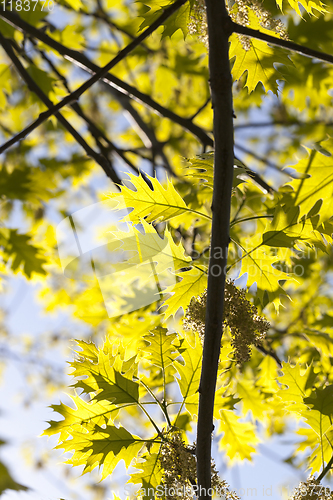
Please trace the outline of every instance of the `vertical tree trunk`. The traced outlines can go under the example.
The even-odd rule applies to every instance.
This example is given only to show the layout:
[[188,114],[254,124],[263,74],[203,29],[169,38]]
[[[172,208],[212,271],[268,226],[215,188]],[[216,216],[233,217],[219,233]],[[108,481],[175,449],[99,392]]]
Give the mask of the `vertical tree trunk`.
[[232,80],[229,59],[229,51],[230,19],[227,12],[224,0],[206,0],[209,46],[209,59],[210,81],[214,119],[215,158],[214,165],[214,185],[212,209],[213,215],[212,223],[211,250],[209,264],[206,319],[202,369],[199,393],[199,404],[197,438],[197,472],[200,500],[212,498],[209,491],[211,485],[211,434],[213,430],[213,412],[215,391],[222,332],[224,292],[229,238],[230,207],[233,176],[234,155],[233,150],[233,123]]

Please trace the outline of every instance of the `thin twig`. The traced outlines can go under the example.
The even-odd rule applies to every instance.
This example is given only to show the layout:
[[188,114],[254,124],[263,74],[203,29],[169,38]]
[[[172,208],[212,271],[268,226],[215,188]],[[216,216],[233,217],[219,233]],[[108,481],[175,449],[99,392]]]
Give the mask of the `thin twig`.
[[293,52],[298,53],[307,57],[314,58],[328,63],[333,64],[333,55],[329,54],[309,48],[291,41],[286,40],[278,38],[248,27],[240,25],[232,21],[229,16],[228,22],[230,30],[233,32],[244,35],[261,40],[278,47],[287,49]]
[[[280,168],[275,164],[269,160],[253,152],[247,148],[243,146],[242,147],[239,143],[235,143],[235,148],[238,149],[244,153],[251,155],[252,157],[266,165],[271,168],[285,175],[289,175]],[[269,188],[272,189],[274,188]]]
[[269,349],[271,350],[267,350],[265,347],[261,345],[257,345],[256,347],[260,352],[273,358],[277,363],[280,367],[282,367],[282,363],[280,359],[273,349]]
[[317,480],[320,481],[321,481],[324,477],[329,471],[332,468],[333,464],[333,454],[331,458],[329,461],[326,466],[323,470],[322,473],[318,476]]
[[311,122],[304,122],[297,120],[277,120],[279,121],[267,122],[253,122],[235,125],[234,129],[257,128],[265,128],[279,126],[287,127],[292,126],[300,126],[298,127],[307,126],[322,125],[326,127],[333,127],[333,122],[326,122],[326,123],[321,120],[314,120]]
[[199,107],[199,108],[190,118],[190,120],[194,120],[194,118],[200,114],[203,109],[205,109],[205,108],[211,100],[211,97],[209,96],[203,105]]
[[[125,155],[123,151],[118,148],[105,134],[102,129],[97,126],[86,114],[83,110],[79,103],[73,103],[71,106],[74,111],[87,123],[88,127],[96,142],[96,143],[105,157],[108,158],[109,149],[113,152],[126,164],[134,171],[138,174],[140,171]],[[46,53],[35,45],[39,53],[44,60],[63,83],[66,89],[69,94],[71,92],[67,80],[60,72],[53,62],[49,58]],[[99,139],[103,139],[109,148],[104,147]],[[34,45],[37,42],[33,41]]]
[[[0,31],[0,43],[8,56],[11,60],[16,69],[31,91],[35,93],[39,98],[49,109],[53,107],[53,103],[42,90],[33,79],[24,67],[14,52],[10,44]],[[86,142],[83,138],[65,118],[57,111],[55,115],[59,121],[74,138],[83,148],[90,157],[94,159],[97,163],[101,165],[107,176],[108,176],[112,179],[114,183],[121,184],[121,181],[113,168],[111,163],[105,158],[94,151]]]
[[[113,75],[109,73],[102,78],[104,82],[120,91],[122,93],[148,107],[160,115],[176,123],[191,133],[196,137],[205,145],[213,147],[214,143],[212,138],[200,127],[192,123],[190,119],[181,117],[177,114],[166,108],[155,101],[151,97]],[[45,33],[23,20],[13,11],[4,11],[0,10],[0,18],[4,19],[8,23],[15,28],[37,39],[51,47],[68,60],[89,73],[93,74],[100,70],[100,67],[96,65],[84,55],[77,51],[68,48],[50,37]]]
[[[110,28],[111,29],[115,29],[128,37],[133,40],[135,39],[135,36],[133,35],[124,28],[120,26],[110,19],[107,15],[104,10],[98,9],[103,13],[96,12],[88,13],[81,10],[79,14],[84,14],[84,15],[93,17],[98,20],[101,20],[107,24]],[[145,50],[151,54],[153,54],[155,51],[142,42],[141,45]],[[68,7],[68,4],[66,4],[66,7]]]
[[47,111],[39,115],[38,119],[23,131],[15,136],[12,140],[7,143],[0,148],[0,154],[7,148],[9,143],[13,144],[27,135],[26,131],[31,132],[47,119],[65,106],[77,101],[81,95],[85,92],[95,83],[106,75],[111,68],[121,61],[145,39],[161,25],[163,24],[165,20],[180,8],[188,0],[176,0],[172,5],[165,9],[163,13],[140,35],[117,54],[118,55],[98,71],[75,91],[68,95],[58,103],[54,105]]
[[[113,75],[109,73],[102,78],[103,82],[116,89],[120,92],[137,101],[149,108],[153,111],[179,125],[186,130],[191,133],[203,144],[205,149],[207,146],[214,147],[214,141],[203,128],[193,123],[191,119],[182,117],[153,100],[150,96],[144,93]],[[84,55],[79,52],[68,48],[63,45],[20,18],[14,11],[0,11],[0,18],[2,18],[15,28],[37,39],[51,47],[68,60],[92,75],[101,69],[92,62]],[[269,192],[273,191],[271,187],[257,174],[248,169],[248,175],[253,178],[256,182]],[[3,146],[4,150],[11,146],[9,141]]]
[[[164,168],[170,172],[173,177],[175,175],[163,150],[164,144],[158,141],[154,131],[148,127],[137,111],[133,107],[130,102],[130,98],[116,90],[111,88],[108,86],[122,106],[131,116],[139,128],[138,133],[139,136],[143,137],[143,142],[148,141],[147,147],[149,146],[159,154],[164,162]],[[108,152],[99,141],[99,137],[103,139],[110,147],[113,152],[125,163],[133,170],[137,173],[140,171],[110,139],[106,137],[103,131],[92,122],[83,111],[79,103],[74,103],[70,106],[79,116],[85,120],[101,151],[106,157]],[[49,65],[55,73],[62,81],[69,94],[71,92],[66,79],[59,71],[45,53],[44,51],[37,47],[37,42],[32,38],[32,42],[43,58]],[[141,173],[147,182],[148,181],[144,173]]]

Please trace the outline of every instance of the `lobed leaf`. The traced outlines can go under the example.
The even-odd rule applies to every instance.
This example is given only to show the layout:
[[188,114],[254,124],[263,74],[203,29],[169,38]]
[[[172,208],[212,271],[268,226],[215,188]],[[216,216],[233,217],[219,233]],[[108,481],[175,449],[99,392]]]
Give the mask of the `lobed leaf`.
[[[272,47],[265,42],[252,38],[247,38],[248,48],[244,49],[242,41],[238,34],[233,34],[230,39],[231,44],[229,53],[230,59],[234,59],[234,63],[232,69],[232,73],[234,80],[239,80],[244,73],[247,72],[245,85],[250,93],[255,90],[260,81],[267,92],[270,90],[277,95],[278,93],[278,80],[283,78],[282,74],[273,66],[277,63],[290,66],[291,62],[286,52],[282,48]],[[278,37],[277,33],[262,27],[256,15],[248,8],[249,23],[251,28],[273,36]]]
[[219,423],[218,432],[223,434],[219,441],[219,449],[225,451],[227,456],[233,461],[246,459],[250,461],[252,460],[251,455],[256,452],[256,444],[260,442],[260,441],[256,434],[256,427],[250,422],[244,422],[240,421],[240,417],[230,410],[220,410]]
[[303,159],[296,165],[292,167],[297,173],[302,174],[302,178],[294,179],[286,184],[292,188],[291,198],[286,208],[289,209],[293,206],[300,208],[299,217],[319,214],[319,221],[323,223],[332,217],[333,209],[333,157],[329,152],[329,156],[322,154],[315,150],[310,151],[307,158]]
[[156,178],[146,175],[152,185],[152,190],[141,175],[137,176],[133,174],[128,174],[135,190],[131,189],[126,186],[121,186],[121,196],[117,193],[110,193],[109,198],[119,198],[120,204],[119,208],[123,208],[132,209],[128,216],[132,222],[137,223],[144,219],[148,222],[153,222],[157,220],[168,220],[181,214],[189,210],[182,198],[174,188],[170,180],[168,178],[165,189]]
[[67,451],[74,451],[72,458],[65,462],[75,466],[84,465],[83,474],[92,471],[96,466],[103,467],[102,480],[111,475],[117,464],[123,459],[127,468],[132,461],[139,453],[146,441],[129,433],[125,428],[107,425],[104,429],[96,425],[92,428],[88,428],[89,432],[85,429],[78,431],[75,430],[71,432],[72,439],[66,441],[58,445],[57,448],[63,448]]
[[283,361],[282,364],[282,369],[283,375],[278,379],[279,383],[287,386],[287,388],[281,388],[276,394],[282,399],[285,406],[289,411],[300,412],[306,409],[304,400],[311,392],[313,382],[316,376],[311,365],[301,372],[301,366],[297,363],[294,367]]
[[152,453],[144,455],[136,462],[134,466],[138,471],[130,474],[130,479],[128,482],[136,484],[141,483],[141,487],[146,493],[146,495],[142,495],[142,500],[150,500],[151,496],[148,495],[148,491],[152,491],[152,489],[156,489],[159,484],[160,486],[162,479],[162,471],[159,460],[159,453]]
[[177,348],[173,343],[177,337],[177,333],[168,334],[168,329],[158,326],[147,335],[142,338],[150,344],[142,349],[143,350],[150,355],[145,357],[149,362],[160,368],[164,369],[171,365],[179,355]]
[[200,379],[202,356],[202,347],[198,337],[196,340],[196,344],[193,348],[186,340],[182,343],[181,352],[184,364],[177,360],[176,359],[175,366],[177,371],[180,376],[181,377],[176,379],[183,397],[183,401],[177,415],[180,415],[184,405],[189,412],[193,417],[197,412],[199,395],[198,391]]
[[[187,2],[183,5],[163,23],[164,28],[162,34],[162,39],[166,37],[170,37],[179,29],[181,30],[185,39],[187,33],[191,7],[193,0],[191,2]],[[166,7],[170,6],[173,2],[166,0],[141,0],[136,3],[142,4],[142,7],[139,16],[144,18],[144,19],[139,28],[140,31],[149,26],[162,14]]]
[[207,275],[205,266],[199,265],[189,271],[177,275],[183,279],[175,285],[167,288],[163,293],[174,293],[171,297],[164,301],[162,305],[168,307],[164,313],[164,322],[171,316],[175,316],[179,309],[182,307],[184,312],[185,312],[193,297],[196,297],[202,294],[207,287]]
[[15,272],[21,270],[25,274],[27,278],[31,279],[33,273],[41,275],[45,275],[47,274],[43,266],[47,264],[47,260],[41,255],[41,249],[31,244],[31,235],[19,234],[17,229],[0,228],[0,244],[3,248],[4,256],[5,261],[11,260],[11,269]]

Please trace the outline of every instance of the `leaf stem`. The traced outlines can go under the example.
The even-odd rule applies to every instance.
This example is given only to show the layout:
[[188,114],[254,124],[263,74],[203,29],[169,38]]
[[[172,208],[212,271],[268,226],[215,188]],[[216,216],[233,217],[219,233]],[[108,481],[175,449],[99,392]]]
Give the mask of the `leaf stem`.
[[165,417],[167,422],[170,426],[171,427],[172,426],[171,423],[167,410],[166,405],[161,403],[155,395],[147,385],[141,380],[138,381],[141,383],[141,384],[147,391],[152,397],[156,402],[160,408]]
[[123,49],[107,64],[103,67],[99,69],[96,73],[77,89],[73,92],[69,94],[57,104],[52,106],[46,111],[40,114],[38,118],[28,127],[14,137],[0,148],[0,153],[4,152],[9,146],[14,144],[37,128],[38,126],[65,106],[77,101],[81,95],[85,92],[95,83],[104,77],[115,65],[121,61],[140,44],[145,39],[156,30],[160,26],[188,0],[176,0],[173,4],[166,8],[160,16],[140,35],[131,42]]
[[146,410],[142,405],[140,402],[137,402],[138,405],[145,414],[151,423],[154,427],[159,436],[163,435],[162,434],[162,433],[158,427],[157,425],[149,414]]
[[234,220],[230,223],[230,227],[234,226],[235,224],[244,222],[248,221],[253,220],[264,218],[273,218],[273,215],[256,215],[258,216],[253,216],[245,218],[242,218]]
[[321,481],[324,477],[329,471],[332,468],[333,464],[333,454],[331,458],[329,461],[326,466],[316,480]]

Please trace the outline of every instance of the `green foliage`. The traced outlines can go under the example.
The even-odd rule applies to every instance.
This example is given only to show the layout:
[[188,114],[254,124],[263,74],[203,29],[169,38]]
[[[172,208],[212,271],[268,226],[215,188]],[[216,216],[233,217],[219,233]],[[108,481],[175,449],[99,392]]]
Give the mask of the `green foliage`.
[[[0,460],[0,497],[7,489],[18,491],[26,491],[30,488],[25,487],[27,486],[22,485],[14,480],[9,471],[7,466],[2,462]],[[0,440],[0,446],[2,446],[7,443],[3,442],[5,441]]]
[[[273,48],[263,41],[254,39],[250,40],[246,39],[246,43],[239,35],[233,34],[231,40],[230,57],[233,61],[232,73],[235,80],[239,80],[244,73],[247,72],[245,87],[251,92],[255,90],[260,81],[267,93],[270,89],[276,96],[278,92],[278,85],[277,80],[283,79],[283,74],[276,70],[274,65],[278,63],[289,66],[291,62],[284,50],[276,47]],[[254,29],[260,29],[261,32],[276,36],[276,33],[272,30],[268,30],[262,27],[257,16],[248,7],[248,16],[249,26]]]
[[3,257],[5,263],[11,262],[10,266],[12,271],[16,272],[21,269],[28,278],[31,278],[32,273],[43,275],[47,275],[43,265],[47,263],[45,258],[41,256],[41,249],[31,244],[31,236],[18,233],[16,229],[1,228],[0,231],[0,245],[3,250]]
[[[186,3],[182,6],[163,24],[164,28],[162,34],[162,38],[167,37],[171,37],[179,28],[182,32],[185,39],[188,31],[188,25],[191,6],[193,0],[190,2]],[[138,29],[142,30],[148,26],[149,26],[160,16],[164,9],[173,3],[168,0],[145,0],[141,2],[142,4],[141,10],[139,16],[145,18]]]
[[[60,312],[65,315],[66,329],[52,324],[49,330],[38,336],[25,317],[27,331],[13,335],[3,309],[0,317],[1,355],[28,363],[26,385],[42,400],[67,386],[64,370],[51,365],[68,348],[68,337],[77,337],[69,401],[51,405],[56,415],[43,435],[60,438],[57,448],[65,450],[68,465],[80,466],[94,490],[97,481],[110,477],[122,460],[130,476],[129,483],[145,489],[196,482],[194,444],[189,441],[197,425],[204,330],[205,306],[198,322],[193,311],[207,291],[211,240],[214,152],[213,121],[214,108],[209,101],[208,39],[204,1],[188,1],[112,69],[112,74],[60,112],[73,127],[64,128],[55,115],[3,152],[0,174],[0,286],[6,293],[18,277],[27,285],[37,280],[39,305],[49,315]],[[232,21],[275,37],[277,46],[233,32],[229,49],[235,122],[235,152],[226,283],[233,283],[237,303],[230,301],[226,285],[225,318],[216,385],[213,435],[226,464],[253,460],[261,441],[294,432],[294,451],[287,462],[295,468],[330,477],[333,452],[333,378],[332,251],[333,225],[332,104],[333,70],[330,64],[278,46],[284,38],[330,54],[332,42],[332,1],[325,5],[319,0],[259,2],[238,0],[227,4]],[[61,28],[49,10],[20,11],[9,20],[1,12],[0,29],[29,75],[54,103],[79,86],[87,75],[111,60],[171,4],[169,0],[147,0],[137,2],[60,0],[57,5]],[[1,145],[38,118],[46,107],[17,72],[16,63],[2,49],[0,65],[0,115]],[[156,272],[148,276],[147,284],[156,285],[159,273],[168,272],[175,282],[158,290],[155,301],[133,311],[121,310],[117,317],[108,317],[106,293],[101,284],[105,275],[105,261],[99,259],[103,249],[107,252],[127,251],[127,260],[121,264],[119,286],[110,287],[113,302],[125,302],[126,271],[131,268],[134,282],[128,303],[145,294],[138,265],[149,260]],[[57,246],[61,233],[59,223],[71,215],[78,230],[93,227],[83,241],[68,237],[68,247],[86,273],[68,279]],[[99,222],[97,211],[80,219],[78,210],[109,198],[117,204],[109,219]],[[4,463],[0,462],[0,491],[26,489]],[[213,484],[224,484],[212,463]],[[48,459],[35,460],[36,469],[47,467]],[[105,237],[109,242],[105,247],[91,248]],[[92,499],[106,498],[110,491],[105,491]],[[21,27],[17,16],[29,23]],[[117,176],[125,181],[115,186]],[[180,468],[175,457],[184,460]]]

